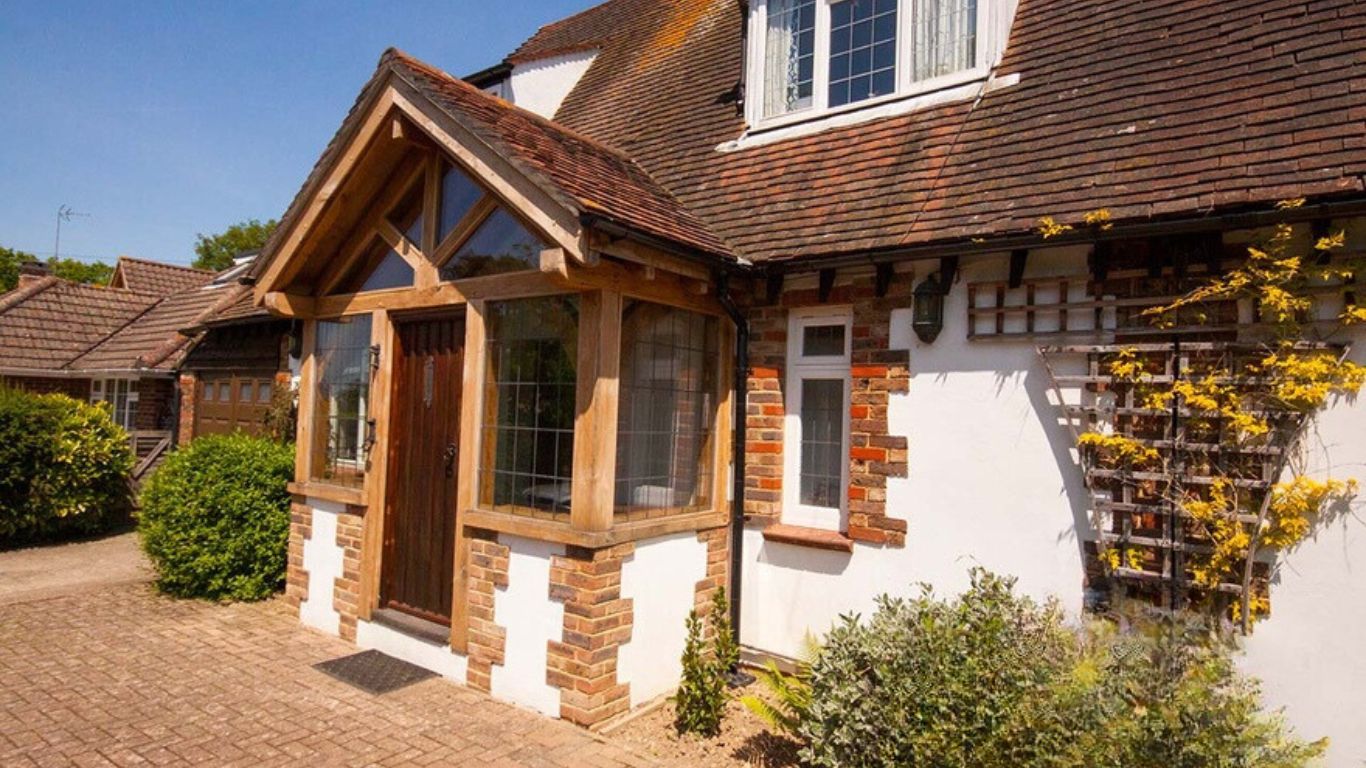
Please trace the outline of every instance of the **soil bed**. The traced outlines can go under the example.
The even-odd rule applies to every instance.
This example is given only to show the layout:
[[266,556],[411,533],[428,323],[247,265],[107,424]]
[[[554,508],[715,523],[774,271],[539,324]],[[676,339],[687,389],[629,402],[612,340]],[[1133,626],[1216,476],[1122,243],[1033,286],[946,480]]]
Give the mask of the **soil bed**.
[[610,739],[642,755],[658,760],[666,765],[689,766],[693,768],[729,768],[735,766],[758,766],[764,768],[778,768],[798,765],[796,757],[798,746],[794,741],[769,731],[767,725],[739,702],[739,696],[756,692],[758,687],[753,685],[731,693],[735,697],[728,703],[720,734],[711,740],[687,734],[678,734],[674,727],[674,706],[670,701],[604,734]]

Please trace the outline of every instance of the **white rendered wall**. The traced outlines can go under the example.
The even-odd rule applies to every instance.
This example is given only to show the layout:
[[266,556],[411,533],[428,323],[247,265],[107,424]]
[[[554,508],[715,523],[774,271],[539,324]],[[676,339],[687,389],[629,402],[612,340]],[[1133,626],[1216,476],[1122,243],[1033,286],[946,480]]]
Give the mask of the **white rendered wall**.
[[681,657],[686,637],[685,626],[686,618],[694,606],[697,582],[705,578],[708,549],[694,531],[636,543],[635,553],[623,563],[621,591],[622,597],[632,600],[633,622],[631,639],[619,648],[617,681],[630,684],[630,703],[633,707],[673,690],[681,678]]
[[[878,593],[913,594],[924,581],[946,596],[962,591],[968,584],[968,569],[977,564],[1019,578],[1019,590],[1042,599],[1055,595],[1068,608],[1078,610],[1082,602],[1082,545],[1077,531],[1089,532],[1087,498],[1069,433],[1052,401],[1049,380],[1031,342],[969,342],[966,338],[966,282],[1006,279],[1007,259],[1003,256],[963,262],[959,280],[946,300],[944,329],[932,346],[921,343],[911,332],[909,309],[893,313],[891,346],[910,349],[911,378],[908,395],[892,395],[889,410],[890,433],[909,437],[909,478],[889,480],[887,514],[909,522],[905,549],[856,545],[852,555],[765,541],[758,530],[746,531],[742,631],[745,645],[787,656],[797,656],[805,633],[823,634],[840,614],[855,610],[867,616]],[[1031,253],[1028,276],[1085,273],[1086,250],[1071,248]]]
[[590,51],[562,55],[515,65],[507,88],[509,100],[521,107],[547,118],[553,118],[562,103],[589,67],[596,56],[596,52]]
[[546,683],[549,662],[548,645],[551,640],[558,641],[563,637],[563,604],[549,599],[551,557],[564,554],[564,546],[501,534],[498,542],[509,547],[508,587],[497,589],[494,600],[495,623],[506,630],[504,664],[491,667],[491,695],[558,718],[560,711],[560,690]]
[[303,543],[303,567],[308,575],[308,592],[300,606],[300,619],[302,623],[333,635],[339,635],[340,616],[334,607],[334,581],[342,576],[344,551],[336,544],[337,516],[344,512],[344,505],[312,498],[306,501],[312,511],[309,538]]

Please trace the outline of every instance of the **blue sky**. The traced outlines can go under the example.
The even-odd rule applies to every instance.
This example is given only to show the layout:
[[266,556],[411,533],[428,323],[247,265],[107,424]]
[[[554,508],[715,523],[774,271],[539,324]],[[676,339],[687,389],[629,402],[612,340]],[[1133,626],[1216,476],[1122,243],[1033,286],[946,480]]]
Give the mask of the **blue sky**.
[[594,0],[451,0],[402,2],[230,0],[221,2],[157,1],[69,2],[0,0],[0,233],[0,245],[47,255],[53,250],[56,213],[61,204],[92,215],[63,224],[61,254],[109,261],[121,254],[180,263],[190,262],[196,233],[214,233],[241,219],[280,217],[387,46],[395,45],[459,77],[497,62],[539,26],[595,4]]

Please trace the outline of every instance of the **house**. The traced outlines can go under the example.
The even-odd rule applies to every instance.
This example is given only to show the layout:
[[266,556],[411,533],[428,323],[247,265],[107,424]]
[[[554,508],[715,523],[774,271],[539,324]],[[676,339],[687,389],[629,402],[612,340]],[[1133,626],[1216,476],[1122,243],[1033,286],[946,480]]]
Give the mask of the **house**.
[[[250,291],[238,282],[249,261],[221,274],[121,256],[107,286],[80,285],[51,276],[41,264],[26,265],[17,288],[0,298],[0,383],[36,392],[60,392],[76,398],[109,403],[114,421],[128,431],[139,461],[133,476],[140,479],[170,447],[201,433],[260,429],[260,418],[276,376],[283,370],[288,383],[287,325],[250,307]],[[200,377],[214,389],[201,417],[198,410]],[[250,400],[249,407],[235,406],[242,396]],[[183,404],[181,389],[190,394]]]
[[[396,50],[387,51],[252,270],[257,303],[302,325],[297,477],[287,593],[305,623],[552,715],[594,727],[675,685],[685,614],[728,585],[745,647],[753,654],[787,656],[845,611],[867,611],[878,592],[906,593],[921,581],[955,592],[975,563],[1018,577],[1027,594],[1056,597],[1072,612],[1103,598],[1094,570],[1097,510],[1067,422],[1097,412],[1089,363],[1104,345],[1144,338],[1167,350],[1178,336],[1223,345],[1251,327],[1239,314],[1154,335],[1137,311],[1236,261],[1267,226],[1291,221],[1300,235],[1345,228],[1352,251],[1366,248],[1363,7],[1352,4],[1018,0],[613,0],[539,30],[502,63],[464,81]],[[1332,736],[1338,761],[1366,752],[1352,713],[1366,706],[1352,641],[1366,626],[1340,602],[1366,549],[1364,532],[1340,523],[1289,554],[1270,585],[1274,613],[1248,641],[1247,663],[1306,734]],[[1341,403],[1324,416],[1319,431],[1339,468],[1366,461],[1364,411]]]

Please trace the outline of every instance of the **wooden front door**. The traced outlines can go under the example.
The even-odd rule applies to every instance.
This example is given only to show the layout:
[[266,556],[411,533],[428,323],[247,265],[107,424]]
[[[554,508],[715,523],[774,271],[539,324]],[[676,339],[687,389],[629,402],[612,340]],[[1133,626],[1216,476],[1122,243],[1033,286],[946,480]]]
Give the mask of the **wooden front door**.
[[435,622],[449,624],[451,615],[456,521],[456,485],[463,360],[464,320],[460,317],[397,322],[392,382],[385,525],[381,575],[381,606],[396,609]]

